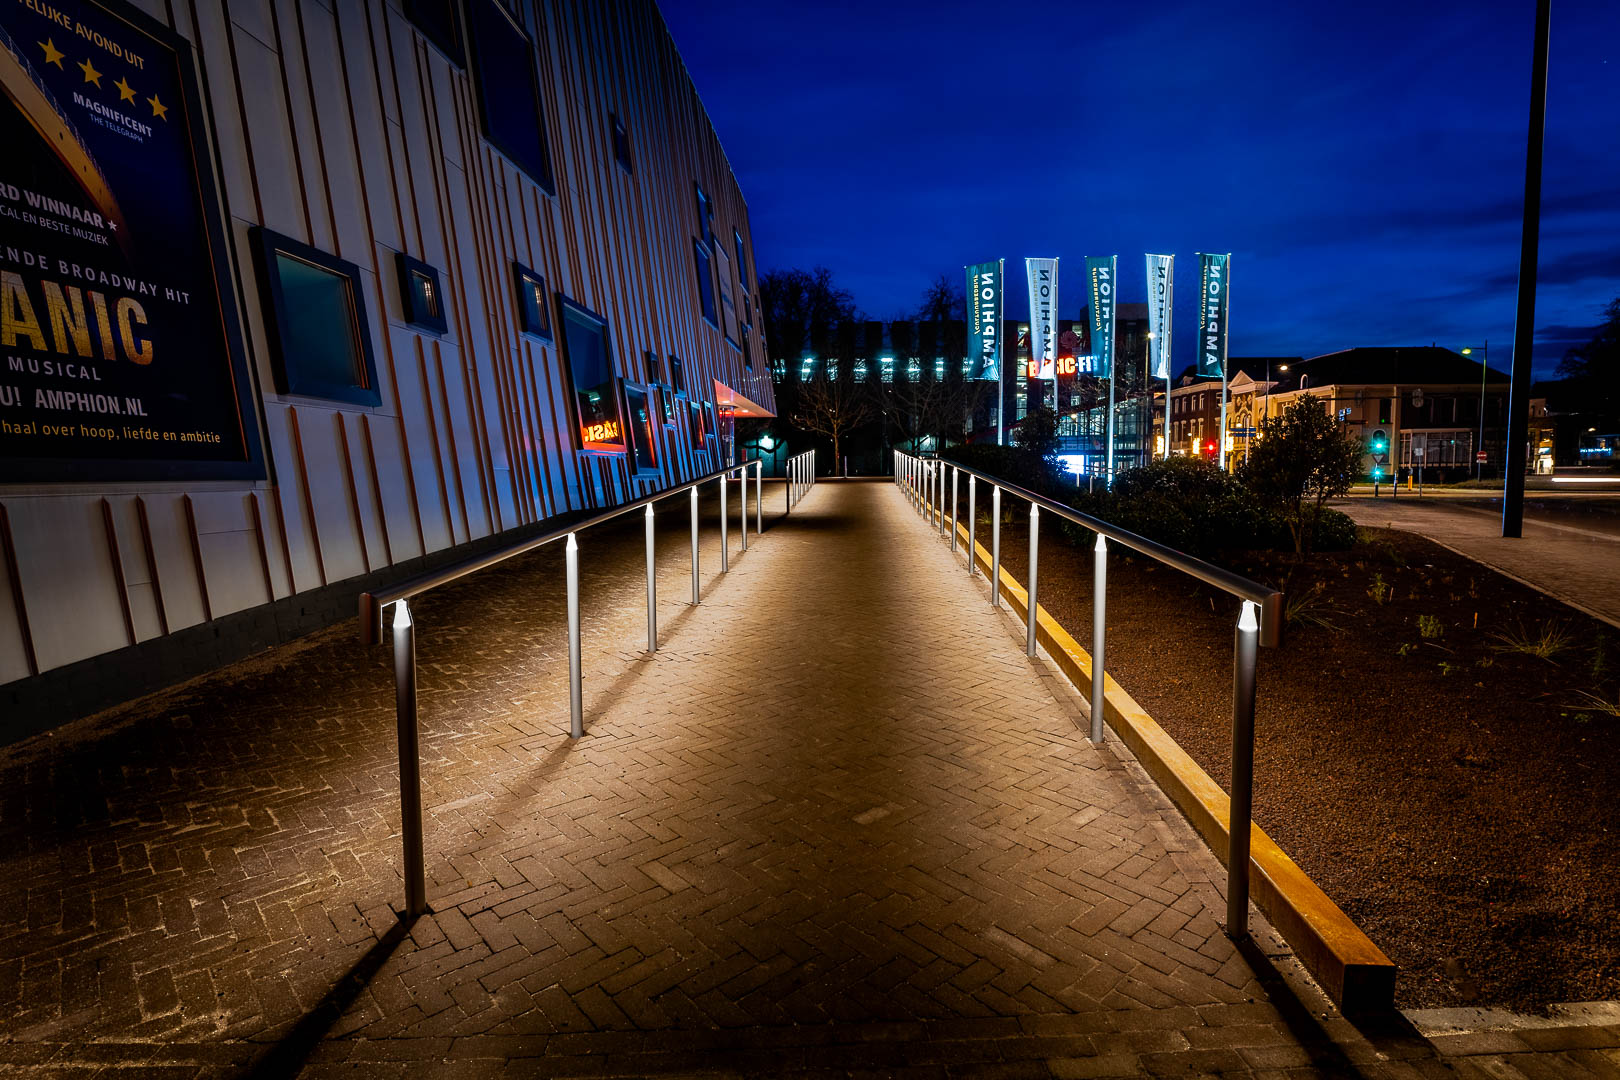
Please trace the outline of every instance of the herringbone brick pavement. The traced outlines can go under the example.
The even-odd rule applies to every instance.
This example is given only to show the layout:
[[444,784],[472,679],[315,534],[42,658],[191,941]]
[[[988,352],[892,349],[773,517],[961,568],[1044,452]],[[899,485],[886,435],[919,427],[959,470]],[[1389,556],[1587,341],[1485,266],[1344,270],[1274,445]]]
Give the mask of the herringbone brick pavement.
[[[1291,1006],[1220,930],[1219,867],[1123,752],[1084,740],[1082,703],[1022,646],[942,543],[931,539],[891,485],[823,485],[708,585],[702,605],[688,607],[684,504],[662,519],[660,652],[645,654],[639,526],[583,536],[587,737],[568,741],[559,549],[550,548],[446,588],[417,604],[430,913],[395,944],[399,841],[392,698],[385,652],[353,645],[352,628],[78,728],[13,748],[0,763],[0,1067],[38,1075],[272,1075],[574,1075],[858,1073],[901,1075],[1452,1075],[1421,1039],[1395,1034],[1375,1044],[1340,1018]],[[713,532],[705,536],[706,575],[718,561]]]

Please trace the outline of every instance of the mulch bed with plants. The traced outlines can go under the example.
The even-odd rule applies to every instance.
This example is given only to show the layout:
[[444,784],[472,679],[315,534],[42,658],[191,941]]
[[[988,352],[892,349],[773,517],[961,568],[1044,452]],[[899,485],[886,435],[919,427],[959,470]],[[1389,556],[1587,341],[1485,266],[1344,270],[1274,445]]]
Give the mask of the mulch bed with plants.
[[[1259,651],[1254,818],[1398,965],[1397,1003],[1404,1008],[1485,1004],[1535,1010],[1557,1002],[1620,998],[1620,654],[1620,636],[1613,628],[1417,536],[1392,530],[1365,530],[1351,551],[1315,554],[1296,567],[1292,554],[1255,552],[1227,557],[1226,565],[1261,582],[1286,585],[1292,613],[1282,646]],[[1233,631],[1238,602],[1167,567],[1129,556],[1110,548],[1107,669],[1224,788],[1229,779]],[[1092,556],[1047,532],[1042,538],[1040,602],[1085,645],[1090,641]],[[1027,535],[1021,521],[1003,528],[1003,565],[1021,582],[1026,574]]]

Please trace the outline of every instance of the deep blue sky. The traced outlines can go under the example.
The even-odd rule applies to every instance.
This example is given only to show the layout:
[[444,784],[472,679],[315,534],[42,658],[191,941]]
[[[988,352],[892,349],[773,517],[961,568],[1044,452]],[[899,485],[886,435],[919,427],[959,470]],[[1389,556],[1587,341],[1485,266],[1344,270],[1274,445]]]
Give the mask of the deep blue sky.
[[[1079,315],[1082,255],[1118,253],[1126,302],[1145,298],[1143,252],[1177,254],[1176,365],[1192,361],[1198,250],[1232,251],[1232,355],[1313,354],[1360,345],[1489,343],[1492,367],[1508,367],[1514,321],[1534,0],[1408,0],[1403,3],[964,3],[909,0],[659,0],[748,200],[760,269],[826,265],[872,317],[890,318],[913,309],[929,280],[983,258],[1006,258],[1013,314],[1024,315],[1023,257],[1060,255],[1061,315]],[[1620,294],[1620,4],[1612,0],[1554,0],[1537,330],[1537,374],[1550,374],[1566,346],[1587,340],[1604,304]]]

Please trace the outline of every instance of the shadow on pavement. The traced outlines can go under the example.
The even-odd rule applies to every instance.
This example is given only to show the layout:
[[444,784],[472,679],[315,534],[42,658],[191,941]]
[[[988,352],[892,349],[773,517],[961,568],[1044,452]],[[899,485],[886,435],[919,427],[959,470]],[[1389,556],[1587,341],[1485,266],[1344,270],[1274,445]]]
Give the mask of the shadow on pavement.
[[284,1037],[261,1058],[247,1074],[250,1080],[291,1077],[297,1074],[321,1040],[367,986],[408,934],[414,921],[402,917],[383,936]]

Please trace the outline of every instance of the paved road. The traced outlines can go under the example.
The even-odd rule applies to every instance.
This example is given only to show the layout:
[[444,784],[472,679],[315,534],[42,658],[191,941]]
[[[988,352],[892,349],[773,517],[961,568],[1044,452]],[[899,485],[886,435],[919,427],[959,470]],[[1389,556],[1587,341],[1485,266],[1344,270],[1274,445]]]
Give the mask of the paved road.
[[1544,521],[1528,515],[1520,539],[1504,539],[1500,534],[1500,511],[1487,506],[1450,501],[1401,497],[1396,499],[1346,499],[1333,504],[1362,525],[1399,528],[1431,539],[1620,627],[1620,533],[1615,533],[1611,514],[1597,513],[1588,520],[1555,506]]
[[587,738],[567,741],[557,551],[547,549],[439,592],[418,605],[431,913],[404,933],[389,906],[400,897],[392,706],[384,656],[338,634],[0,755],[0,1070],[38,1076],[234,1075],[380,1076],[603,1075],[1189,1076],[1515,1076],[1514,1064],[1612,1071],[1620,1027],[1586,1029],[1578,1048],[1544,1059],[1527,1037],[1358,1029],[1330,1010],[1263,925],[1247,954],[1221,934],[1220,868],[1131,760],[1083,739],[1084,707],[1046,665],[1023,657],[1020,634],[887,484],[821,485],[688,608],[682,521],[672,514],[660,571],[664,640],[656,657],[644,654],[638,528],[586,542]]

